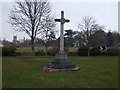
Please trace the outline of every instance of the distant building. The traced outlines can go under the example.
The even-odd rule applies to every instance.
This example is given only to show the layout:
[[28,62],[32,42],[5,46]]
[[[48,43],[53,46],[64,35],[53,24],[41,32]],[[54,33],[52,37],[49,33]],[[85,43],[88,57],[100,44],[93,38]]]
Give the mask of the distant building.
[[2,42],[3,46],[4,47],[8,47],[12,46],[12,42],[10,42],[4,39]]
[[17,36],[13,36],[13,46],[18,47],[20,47],[20,43],[17,39]]
[[17,46],[17,36],[13,36],[13,46]]

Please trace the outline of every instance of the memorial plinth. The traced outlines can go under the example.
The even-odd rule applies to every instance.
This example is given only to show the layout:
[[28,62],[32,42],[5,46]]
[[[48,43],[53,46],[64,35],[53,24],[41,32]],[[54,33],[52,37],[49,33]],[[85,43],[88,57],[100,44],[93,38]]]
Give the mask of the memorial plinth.
[[66,22],[70,22],[70,20],[64,18],[64,13],[65,12],[61,11],[61,19],[55,19],[56,22],[60,22],[61,23],[60,26],[61,24],[60,31],[60,50],[56,55],[56,59],[50,63],[49,63],[47,67],[52,69],[56,69],[66,71],[76,71],[81,69],[78,67],[77,66],[77,69],[75,64],[72,64],[72,62],[70,62],[67,56],[67,53],[64,52],[64,23]]
[[53,68],[64,69],[68,69],[75,68],[75,64],[72,64],[67,57],[67,54],[65,53],[57,53],[56,55],[56,59],[52,62],[51,63],[53,67]]

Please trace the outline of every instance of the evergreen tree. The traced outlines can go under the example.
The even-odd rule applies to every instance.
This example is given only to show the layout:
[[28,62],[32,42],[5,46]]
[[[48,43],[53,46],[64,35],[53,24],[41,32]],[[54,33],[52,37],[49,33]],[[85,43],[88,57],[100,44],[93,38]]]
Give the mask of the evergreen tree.
[[113,45],[113,34],[109,31],[106,36],[107,42],[107,46],[110,47]]

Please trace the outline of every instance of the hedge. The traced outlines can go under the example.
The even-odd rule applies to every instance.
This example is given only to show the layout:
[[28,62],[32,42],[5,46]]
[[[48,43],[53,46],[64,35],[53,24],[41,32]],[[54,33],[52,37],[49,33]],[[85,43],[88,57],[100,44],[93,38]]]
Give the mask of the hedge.
[[92,56],[101,55],[101,53],[99,47],[92,47],[92,49],[90,49],[90,55]]
[[[114,56],[118,56],[119,54],[119,48],[117,47],[110,47],[106,50],[100,50],[99,47],[92,47],[90,50],[90,56],[96,56],[101,55]],[[77,53],[79,56],[87,56],[87,53],[88,51],[86,46],[82,46],[78,48]]]
[[17,51],[16,47],[11,47],[13,46],[9,47],[2,47],[2,56],[12,56],[16,55],[16,49]]
[[78,48],[77,53],[79,56],[87,56],[88,48],[89,47],[83,46],[82,46]]

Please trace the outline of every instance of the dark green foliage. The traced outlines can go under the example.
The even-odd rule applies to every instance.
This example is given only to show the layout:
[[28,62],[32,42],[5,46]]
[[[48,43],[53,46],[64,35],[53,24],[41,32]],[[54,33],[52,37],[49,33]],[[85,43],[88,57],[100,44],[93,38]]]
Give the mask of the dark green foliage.
[[79,47],[77,51],[78,55],[83,56],[87,56],[88,52],[88,47],[84,46],[80,46],[82,47]]
[[99,47],[93,47],[90,51],[90,55],[95,56],[96,55],[100,55],[100,51]]
[[115,56],[119,55],[119,48],[115,47],[110,47],[106,50],[98,50],[100,49],[96,50],[98,49],[94,50],[95,51],[94,54],[93,53],[92,49],[91,51],[91,55],[103,55],[110,56]]
[[91,35],[89,39],[89,45],[92,47],[105,46],[106,46],[106,33],[102,30],[98,30],[94,32],[95,33]]
[[108,48],[107,53],[107,55],[114,56],[119,55],[119,48],[115,47],[110,47],[112,48]]
[[[64,42],[66,47],[73,47],[74,46],[73,42],[74,40],[73,36],[74,34],[73,30],[69,29],[71,30],[65,30],[65,36],[64,34],[65,38],[65,42]],[[72,43],[71,44],[71,42],[72,42]]]
[[12,56],[16,55],[16,49],[17,51],[16,47],[11,47],[13,46],[9,47],[3,47],[2,50],[2,56]]
[[100,52],[102,56],[109,56],[107,54],[107,50],[101,50]]
[[36,55],[45,55],[45,54],[44,50],[38,50],[36,53]]
[[[100,50],[99,47],[92,47],[92,49],[90,49],[90,55],[93,56],[104,55],[111,56],[115,56],[119,55],[119,48],[115,47],[110,47],[106,50]],[[86,46],[82,46],[78,48],[77,53],[79,56],[87,56],[87,52],[88,48]]]
[[113,39],[113,34],[109,31],[106,36],[107,42],[107,46],[109,47],[113,45],[114,37]]

